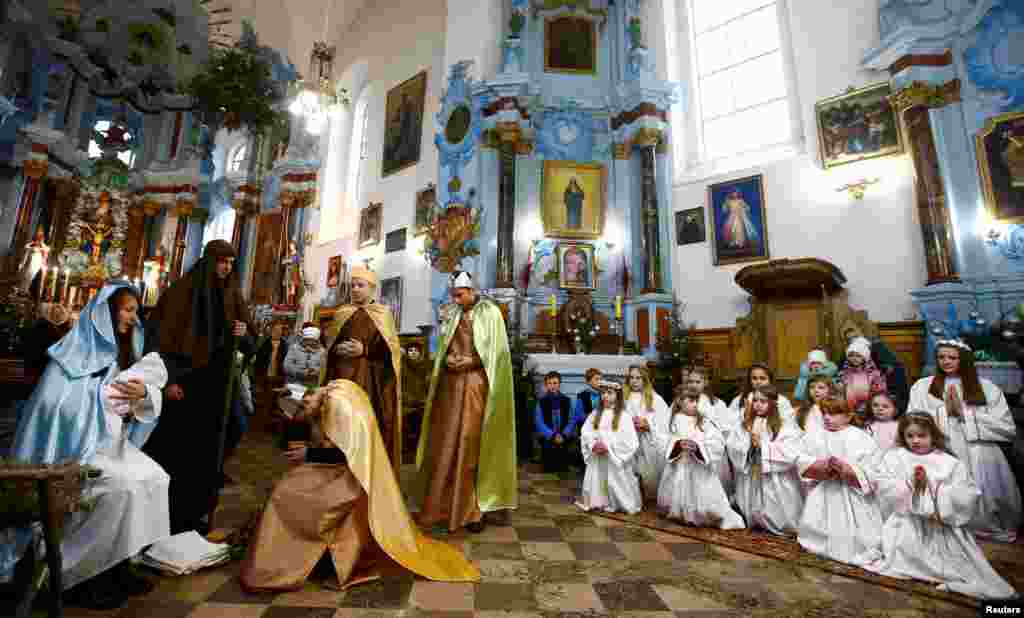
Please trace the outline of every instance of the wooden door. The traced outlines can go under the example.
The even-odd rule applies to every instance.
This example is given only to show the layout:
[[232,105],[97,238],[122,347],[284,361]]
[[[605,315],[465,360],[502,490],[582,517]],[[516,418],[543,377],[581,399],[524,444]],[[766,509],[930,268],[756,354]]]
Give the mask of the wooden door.
[[257,222],[256,241],[253,260],[251,287],[251,303],[255,305],[272,304],[281,280],[280,262],[281,240],[283,236],[283,227],[284,219],[281,210],[276,210],[257,216]]

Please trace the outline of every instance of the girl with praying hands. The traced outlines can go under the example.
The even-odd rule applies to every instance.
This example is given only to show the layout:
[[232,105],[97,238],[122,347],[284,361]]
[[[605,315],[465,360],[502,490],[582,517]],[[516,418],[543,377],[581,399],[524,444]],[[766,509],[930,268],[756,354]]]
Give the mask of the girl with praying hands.
[[793,535],[797,529],[803,506],[803,497],[796,469],[801,438],[801,434],[794,421],[784,421],[778,411],[778,393],[771,385],[756,389],[750,402],[747,406],[742,424],[731,433],[727,442],[727,452],[736,473],[735,502],[751,527],[761,528],[777,535]]
[[826,431],[818,434],[806,434],[801,444],[801,454],[797,463],[801,476],[813,484],[808,492],[799,526],[798,541],[803,548],[812,553],[856,566],[861,566],[880,557],[882,519],[867,474],[876,458],[878,448],[874,440],[864,431],[851,425],[852,413],[843,399],[830,398],[820,403]]
[[745,527],[741,518],[731,508],[718,476],[718,464],[724,457],[725,446],[722,434],[716,423],[702,414],[699,408],[700,392],[691,390],[678,397],[673,404],[666,432],[662,440],[662,450],[666,463],[658,490],[658,508],[670,519],[676,519],[695,526],[705,526],[726,529],[740,529]]
[[665,465],[664,455],[660,448],[662,434],[666,431],[669,414],[669,407],[661,397],[654,392],[648,369],[639,365],[629,366],[625,400],[626,410],[630,416],[639,441],[639,448],[636,455],[635,469],[640,478],[641,486],[645,499],[652,500],[657,497],[661,475]]
[[632,514],[640,511],[642,506],[639,484],[633,469],[633,459],[639,448],[639,440],[631,417],[625,409],[621,385],[611,381],[601,381],[600,386],[601,406],[589,415],[582,427],[581,438],[581,449],[586,468],[582,486],[582,495],[576,503],[583,511],[598,509],[610,512],[624,512]]
[[995,384],[978,376],[972,350],[960,340],[941,340],[936,345],[936,372],[934,376],[921,379],[912,387],[908,409],[926,411],[934,417],[938,428],[945,435],[950,452],[965,464],[982,493],[977,514],[968,526],[980,537],[1001,542],[1014,543],[1022,518],[1022,499],[1016,480],[1004,454],[997,443],[1014,441],[1016,434],[1016,427],[1002,392]]
[[[699,393],[699,409],[701,415],[714,421],[723,436],[723,440],[727,440],[729,435],[739,424],[741,419],[733,417],[731,412],[725,402],[714,395],[711,386],[709,368],[695,366],[690,369],[686,382],[686,389]],[[718,473],[721,484],[727,496],[732,496],[734,491],[733,473],[727,456],[723,456],[720,460],[718,466]],[[681,395],[685,390],[676,394]]]
[[807,394],[797,410],[795,420],[800,430],[805,433],[816,433],[824,431],[824,422],[820,406],[820,402],[835,395],[832,379],[821,375],[809,378],[806,387]]
[[987,599],[1001,599],[1015,596],[1015,591],[991,566],[966,527],[973,517],[981,495],[965,464],[946,451],[945,438],[932,416],[928,412],[914,411],[899,420],[895,447],[887,452],[871,477],[877,487],[878,499],[886,518],[882,533],[882,558],[865,565],[865,569],[887,576],[901,579],[914,578],[936,583],[939,589]]

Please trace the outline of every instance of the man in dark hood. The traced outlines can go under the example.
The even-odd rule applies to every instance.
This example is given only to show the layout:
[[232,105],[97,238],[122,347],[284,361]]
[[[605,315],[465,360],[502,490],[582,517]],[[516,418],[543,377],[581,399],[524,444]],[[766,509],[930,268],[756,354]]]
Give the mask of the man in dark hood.
[[171,475],[170,496],[171,534],[192,530],[205,531],[202,518],[216,507],[223,474],[223,444],[230,393],[233,389],[234,348],[248,354],[252,352],[248,309],[240,291],[237,274],[234,270],[235,249],[224,240],[214,240],[206,244],[203,256],[190,271],[164,291],[147,322],[147,344],[162,355],[169,373],[164,414],[144,450]]

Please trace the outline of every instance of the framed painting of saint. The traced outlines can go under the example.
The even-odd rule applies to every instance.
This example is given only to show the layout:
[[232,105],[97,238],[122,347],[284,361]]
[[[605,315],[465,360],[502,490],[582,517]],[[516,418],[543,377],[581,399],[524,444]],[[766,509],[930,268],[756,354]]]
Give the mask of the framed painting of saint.
[[394,173],[416,164],[419,160],[420,156],[427,73],[423,71],[387,92],[385,116],[385,131],[383,143],[382,176],[386,177]]
[[715,266],[768,259],[769,255],[763,175],[759,175],[713,184],[708,187],[708,204],[713,236],[712,248]]
[[414,236],[418,236],[427,232],[430,225],[436,203],[436,189],[432,182],[427,187],[416,194],[415,210],[413,232]]
[[992,218],[1002,223],[1024,223],[1024,112],[1011,112],[990,118],[975,139],[980,178],[986,206]]
[[396,329],[401,331],[401,320],[403,293],[403,281],[401,277],[393,277],[385,279],[381,282],[380,295],[380,303],[387,306],[391,309],[395,321]]
[[342,273],[342,256],[340,255],[329,257],[328,262],[326,285],[327,288],[337,288],[341,279]]
[[594,289],[594,249],[591,245],[576,243],[560,243],[557,248],[557,254],[559,269],[559,287],[567,289]]
[[382,203],[372,203],[362,210],[360,218],[359,229],[358,244],[360,248],[372,245],[377,244],[381,241],[382,217]]
[[591,75],[597,74],[596,66],[598,49],[597,32],[597,25],[595,21],[584,17],[569,15],[545,18],[544,34],[545,42],[544,68],[546,72],[552,72]]
[[543,181],[542,218],[545,235],[564,238],[595,239],[600,237],[604,230],[606,207],[606,168],[601,164],[578,163],[571,161],[555,161],[545,160],[544,164]]
[[858,161],[901,153],[904,149],[896,115],[888,99],[891,89],[888,82],[882,82],[820,101],[815,106],[818,129],[818,140],[821,159],[825,169]]
[[685,245],[704,242],[706,239],[706,232],[704,212],[704,207],[697,207],[676,212],[675,217],[677,245]]

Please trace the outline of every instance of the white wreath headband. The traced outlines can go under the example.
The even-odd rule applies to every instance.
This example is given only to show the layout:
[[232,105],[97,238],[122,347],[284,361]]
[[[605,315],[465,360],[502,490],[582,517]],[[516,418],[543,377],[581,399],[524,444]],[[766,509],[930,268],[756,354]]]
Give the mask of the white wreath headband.
[[972,351],[971,347],[962,341],[958,339],[944,339],[940,340],[936,343],[936,347],[944,346],[949,347],[953,347],[961,349],[970,352]]

